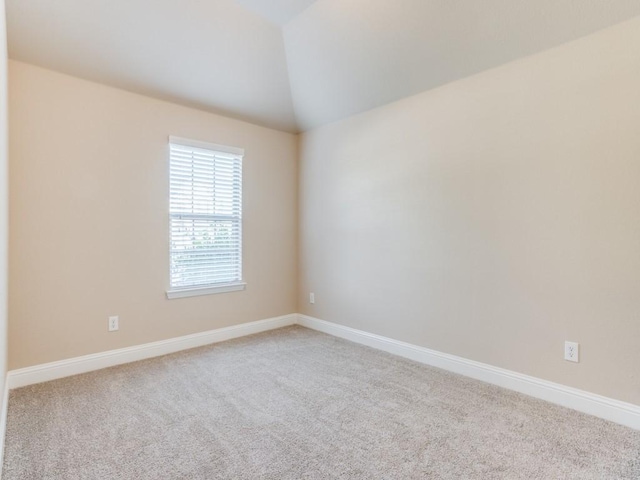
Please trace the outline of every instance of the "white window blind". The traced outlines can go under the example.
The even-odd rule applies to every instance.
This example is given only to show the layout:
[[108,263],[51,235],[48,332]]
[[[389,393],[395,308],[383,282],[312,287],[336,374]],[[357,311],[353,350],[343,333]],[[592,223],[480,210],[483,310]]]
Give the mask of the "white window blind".
[[242,283],[242,150],[170,137],[170,284],[172,290],[207,288]]

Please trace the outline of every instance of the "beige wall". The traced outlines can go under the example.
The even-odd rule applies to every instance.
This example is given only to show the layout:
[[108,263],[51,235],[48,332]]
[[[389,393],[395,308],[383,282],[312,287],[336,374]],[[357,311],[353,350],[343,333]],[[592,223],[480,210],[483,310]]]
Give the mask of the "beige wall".
[[[555,49],[303,134],[301,141],[300,188],[300,311],[312,316],[620,399],[640,404],[640,51],[640,18]],[[579,365],[563,361],[564,340],[580,341],[582,358]],[[308,305],[307,294],[315,291],[315,305]]]
[[[11,147],[10,249],[10,348],[9,367],[13,369],[296,312],[297,185],[297,136],[155,100],[13,61],[9,65]],[[168,283],[168,138],[169,134],[244,148],[244,274],[247,291],[172,300],[164,298]],[[120,315],[120,331],[107,333],[107,316]]]
[[[7,93],[7,56],[5,10],[5,0],[0,0],[0,385],[4,389],[7,366],[7,338],[8,290],[8,204],[9,197],[8,188],[8,142]],[[0,412],[2,408],[2,399],[0,399]],[[4,429],[0,428],[0,434],[4,434]],[[4,441],[0,439],[0,446]]]

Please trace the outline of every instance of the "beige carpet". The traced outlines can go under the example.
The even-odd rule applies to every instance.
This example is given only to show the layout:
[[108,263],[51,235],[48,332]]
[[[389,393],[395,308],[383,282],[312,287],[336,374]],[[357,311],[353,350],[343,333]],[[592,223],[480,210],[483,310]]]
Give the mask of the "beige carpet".
[[10,397],[4,473],[4,480],[23,479],[387,479],[640,479],[640,432],[478,382],[298,327],[288,328],[198,349],[12,391]]

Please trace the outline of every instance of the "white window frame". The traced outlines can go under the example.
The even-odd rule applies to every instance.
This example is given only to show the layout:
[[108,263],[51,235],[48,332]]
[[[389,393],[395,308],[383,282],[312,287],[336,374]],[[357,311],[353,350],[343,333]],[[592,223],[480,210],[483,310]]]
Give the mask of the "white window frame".
[[[170,287],[166,292],[167,298],[171,299],[213,294],[232,292],[244,290],[247,284],[242,280],[242,215],[240,211],[239,225],[240,231],[240,252],[239,266],[241,279],[237,281],[224,283],[210,283],[206,284],[181,287],[177,286],[172,286],[171,269],[171,229],[172,221],[176,218],[184,217],[185,214],[171,212],[171,185],[169,185],[169,250],[169,283]],[[224,153],[239,156],[241,162],[244,155],[244,149],[182,138],[174,136],[170,136],[168,149],[169,167],[169,177],[171,180],[171,145],[176,145],[207,150],[220,153]],[[219,219],[220,215],[208,215],[213,220]],[[242,211],[242,192],[240,186],[241,204]]]

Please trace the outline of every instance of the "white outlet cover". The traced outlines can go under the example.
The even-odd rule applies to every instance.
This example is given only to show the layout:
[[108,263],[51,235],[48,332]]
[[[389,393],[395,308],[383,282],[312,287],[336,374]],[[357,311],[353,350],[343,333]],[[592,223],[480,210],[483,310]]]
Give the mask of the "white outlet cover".
[[564,359],[568,361],[575,362],[579,362],[579,343],[566,341],[565,344],[564,355]]
[[115,331],[119,330],[119,317],[117,316],[111,316],[109,317],[108,326],[108,330],[111,331]]
[[315,295],[312,291],[309,295],[309,302],[310,304],[314,304],[315,302]]

